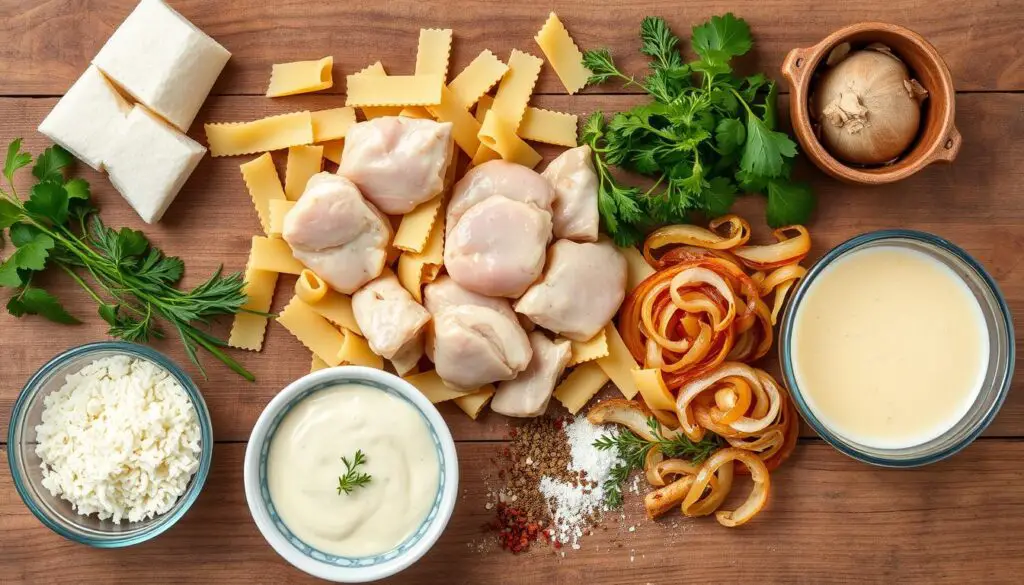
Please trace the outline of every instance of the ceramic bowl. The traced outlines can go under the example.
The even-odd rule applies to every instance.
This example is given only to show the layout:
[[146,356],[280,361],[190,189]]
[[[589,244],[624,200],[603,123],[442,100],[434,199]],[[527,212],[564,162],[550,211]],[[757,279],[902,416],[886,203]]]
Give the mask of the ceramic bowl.
[[[961,136],[954,124],[955,112],[955,92],[949,69],[934,47],[918,34],[901,26],[876,22],[864,22],[841,28],[812,47],[791,49],[781,67],[781,74],[789,81],[791,119],[795,134],[807,157],[824,172],[835,178],[854,184],[875,185],[891,183],[908,177],[933,163],[954,161],[961,147]],[[862,167],[848,164],[833,157],[817,138],[809,111],[809,101],[815,80],[815,74],[824,63],[833,49],[843,43],[850,43],[855,49],[873,42],[885,44],[906,63],[915,79],[928,90],[930,96],[923,102],[922,123],[917,138],[908,151],[891,164],[874,167]]]
[[[297,568],[319,578],[342,583],[361,583],[385,578],[406,569],[423,556],[436,542],[450,520],[458,493],[459,472],[455,445],[447,425],[437,410],[421,392],[401,378],[377,369],[357,366],[342,366],[314,372],[290,384],[268,404],[254,426],[246,451],[244,463],[244,482],[246,498],[253,518],[263,536],[279,555]],[[363,557],[349,557],[326,553],[302,541],[281,520],[270,496],[267,479],[267,462],[270,444],[279,425],[291,409],[310,395],[337,385],[352,383],[381,390],[408,402],[421,414],[430,432],[440,465],[439,481],[433,506],[419,528],[392,550],[378,555]]]

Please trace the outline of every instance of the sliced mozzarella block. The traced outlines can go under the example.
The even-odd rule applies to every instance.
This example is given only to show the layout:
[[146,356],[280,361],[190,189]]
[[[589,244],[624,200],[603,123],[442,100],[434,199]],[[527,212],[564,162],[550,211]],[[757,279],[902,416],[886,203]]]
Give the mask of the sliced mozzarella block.
[[206,152],[204,147],[172,127],[142,106],[136,105],[128,116],[124,130],[111,145],[105,160],[105,166],[112,184],[147,223],[154,223],[159,221]]
[[59,101],[39,126],[38,130],[95,170],[103,170],[105,157],[111,145],[123,131],[132,107],[96,67],[90,66]]
[[95,57],[93,63],[132,97],[183,131],[187,131],[197,113],[231,54],[222,46],[160,0],[143,0],[117,29]]

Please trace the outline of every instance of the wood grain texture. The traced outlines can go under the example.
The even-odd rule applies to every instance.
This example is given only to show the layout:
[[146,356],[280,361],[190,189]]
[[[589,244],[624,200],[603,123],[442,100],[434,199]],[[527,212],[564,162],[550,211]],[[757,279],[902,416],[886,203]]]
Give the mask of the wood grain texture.
[[[552,9],[556,11],[582,48],[611,47],[625,71],[640,72],[647,63],[637,52],[639,21],[646,15],[664,16],[680,36],[687,38],[691,27],[714,14],[731,11],[749,21],[755,36],[755,53],[745,63],[771,64],[772,73],[790,48],[812,46],[836,28],[863,20],[881,20],[910,27],[931,41],[949,64],[958,90],[1024,90],[1024,57],[1017,37],[1024,26],[1024,10],[1013,0],[973,0],[821,2],[817,0],[697,0],[669,4],[652,0],[555,0],[547,3],[476,0],[449,2],[333,2],[240,0],[172,0],[171,5],[234,53],[214,93],[261,95],[266,91],[272,63],[319,58],[331,52],[335,60],[334,79],[340,80],[377,59],[397,73],[412,73],[419,27],[438,27],[454,29],[452,71],[457,72],[486,47],[505,60],[513,47],[540,54],[532,38]],[[70,86],[115,28],[132,10],[136,0],[50,0],[46,1],[0,0],[0,95],[60,95]],[[546,65],[538,86],[540,92],[562,94],[564,89]],[[343,81],[328,91],[344,93]]]
[[[530,583],[603,585],[694,582],[769,583],[879,582],[984,583],[1012,582],[1024,569],[1024,548],[1019,539],[1019,518],[1024,512],[1024,490],[1011,488],[1024,480],[1019,462],[1024,456],[1024,442],[984,439],[956,458],[924,470],[898,471],[871,468],[848,459],[819,442],[799,448],[792,460],[773,476],[770,505],[754,522],[736,530],[725,529],[709,518],[687,519],[672,513],[656,523],[643,520],[639,494],[627,494],[626,519],[615,514],[563,558],[546,548],[518,557],[488,545],[493,537],[480,528],[493,516],[485,507],[497,444],[459,444],[461,492],[452,521],[438,544],[416,565],[389,583],[411,584]],[[122,550],[96,550],[69,543],[42,526],[21,503],[12,487],[5,454],[0,455],[0,583],[123,583],[270,584],[317,583],[280,559],[264,540],[251,519],[243,493],[242,464],[244,445],[217,445],[211,476],[197,503],[176,527],[149,543]]]
[[[806,164],[798,172],[811,182],[819,196],[819,210],[810,226],[814,242],[813,257],[817,257],[844,240],[869,230],[900,227],[931,231],[958,244],[976,257],[997,279],[1019,323],[1024,317],[1024,272],[1017,269],[1024,240],[1024,199],[1014,196],[1024,182],[1024,144],[1017,138],[1024,134],[1024,95],[996,94],[960,95],[958,123],[964,132],[964,149],[954,165],[930,167],[906,182],[870,189],[853,187],[830,180]],[[253,157],[205,158],[161,224],[145,226],[109,185],[109,181],[87,168],[81,173],[92,185],[108,225],[140,228],[169,253],[185,257],[187,265],[186,283],[199,281],[223,263],[228,271],[243,269],[251,238],[260,228],[237,166]],[[203,391],[211,411],[217,440],[245,441],[259,413],[275,393],[308,370],[309,353],[281,327],[271,323],[263,353],[234,352],[258,376],[255,384],[246,383],[214,360],[205,359],[210,379],[204,380],[186,360],[176,338],[155,343],[156,347],[187,367]],[[59,326],[33,317],[17,320],[0,311],[0,354],[4,361],[0,385],[0,441],[4,440],[11,406],[28,376],[60,350],[104,337],[105,328],[90,300],[63,275],[52,274],[43,283],[87,323],[76,327]],[[305,96],[275,100],[258,97],[223,96],[211,100],[198,121],[244,120],[304,108],[319,109],[339,105],[337,96]],[[55,103],[53,98],[0,98],[0,136],[25,135],[27,148],[37,152],[45,145],[44,138],[31,131]],[[491,413],[474,423],[452,404],[441,407],[457,440],[502,439],[507,434],[507,420]],[[638,96],[543,96],[534,101],[541,107],[583,114],[596,110],[615,111],[640,102]],[[1024,436],[1024,377],[1018,376],[1005,406],[988,432],[989,436]],[[757,226],[763,216],[763,201],[750,195],[736,207]],[[280,280],[273,310],[280,310],[291,296],[294,278],[284,276]],[[777,371],[773,355],[764,361],[768,369]],[[200,123],[192,134],[205,143]],[[767,237],[767,229],[756,228],[758,237]],[[557,150],[541,148],[549,159]],[[779,108],[785,118],[785,99]],[[226,335],[225,323],[216,329]],[[283,152],[275,155],[283,164]]]

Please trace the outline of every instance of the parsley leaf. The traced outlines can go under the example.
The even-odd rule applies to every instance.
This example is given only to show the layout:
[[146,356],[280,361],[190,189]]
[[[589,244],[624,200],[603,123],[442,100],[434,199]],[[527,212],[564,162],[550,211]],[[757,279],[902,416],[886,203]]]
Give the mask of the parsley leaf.
[[36,163],[32,170],[33,176],[41,182],[53,181],[62,183],[64,178],[63,175],[63,169],[69,165],[73,160],[71,155],[60,146],[54,145],[44,150],[38,158]]
[[38,315],[56,323],[69,325],[80,324],[79,320],[68,313],[58,299],[42,289],[31,287],[26,287],[7,302],[7,310],[12,316],[19,317],[26,315]]
[[21,151],[22,138],[17,138],[10,143],[7,151],[3,173],[8,182],[13,183],[13,177],[15,172],[19,169],[31,163],[32,158],[29,153]]
[[17,287],[24,283],[20,270],[33,271],[43,270],[51,250],[55,247],[55,242],[50,236],[40,233],[36,233],[28,237],[15,241],[15,237],[12,232],[12,241],[18,247],[0,267],[0,286],[11,287]]
[[13,203],[5,199],[0,199],[0,230],[7,228],[17,222],[22,216],[21,210]]
[[738,120],[734,118],[723,118],[718,124],[715,130],[716,145],[720,153],[727,154],[737,151],[746,141],[746,131],[744,125]]
[[69,199],[88,200],[91,198],[90,188],[88,182],[80,178],[75,178],[68,181],[63,185]]
[[778,179],[771,179],[768,183],[767,223],[774,228],[791,225],[807,223],[815,206],[815,200],[808,184]]
[[795,157],[797,152],[795,143],[785,134],[781,132],[770,130],[762,120],[752,113],[748,115],[746,131],[747,137],[740,164],[742,170],[755,175],[772,178],[782,176],[785,169],[785,158]]
[[30,212],[41,216],[55,225],[62,225],[68,220],[69,206],[68,194],[62,184],[48,181],[39,183],[32,187],[30,198],[24,205],[25,209]]
[[709,61],[721,60],[721,57],[709,58],[713,51],[718,51],[730,57],[743,55],[752,48],[752,39],[749,27],[745,21],[736,17],[731,12],[721,16],[713,16],[708,22],[693,28],[691,41],[694,51]]
[[737,190],[736,185],[726,177],[715,177],[707,181],[707,186],[702,193],[704,211],[711,217],[717,217],[729,213],[735,201]]

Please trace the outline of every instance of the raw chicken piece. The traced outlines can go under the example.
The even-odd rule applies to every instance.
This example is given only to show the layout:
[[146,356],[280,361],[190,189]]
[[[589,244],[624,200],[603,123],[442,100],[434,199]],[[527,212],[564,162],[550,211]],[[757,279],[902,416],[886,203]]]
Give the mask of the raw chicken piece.
[[416,337],[400,349],[391,359],[392,364],[399,376],[405,376],[411,373],[418,365],[420,360],[424,354],[424,335],[417,335]]
[[447,168],[451,162],[452,123],[437,123],[432,120],[403,117],[382,117],[354,125],[348,130],[338,174],[345,176],[359,187],[365,197],[385,213],[393,215],[405,214],[443,191]]
[[592,152],[589,146],[584,145],[566,151],[550,163],[542,174],[553,186],[555,193],[555,198],[553,203],[554,233],[555,238],[586,242],[593,242],[597,240],[599,223],[598,204],[598,178],[593,165]]
[[513,378],[528,367],[532,356],[530,343],[507,300],[486,297],[462,288],[450,278],[443,277],[425,288],[425,302],[434,319],[433,330],[427,341],[427,353],[434,363],[439,377],[448,385],[458,390],[473,391],[485,384]]
[[[352,296],[352,305],[354,316],[370,347],[375,353],[387,359],[395,358],[398,353],[412,344],[410,351],[415,351],[414,342],[421,337],[424,328],[430,320],[430,315],[425,308],[415,301],[393,273],[387,273],[365,285]],[[403,358],[412,359],[409,354]]]
[[546,246],[551,240],[553,189],[548,181],[528,168],[503,161],[491,161],[472,169],[455,185],[447,213],[444,260],[449,273],[454,280],[467,289],[490,296],[519,297],[542,273]]
[[567,240],[558,240],[549,250],[547,265],[543,279],[531,287],[515,305],[516,311],[526,316],[537,325],[576,341],[590,340],[612,319],[625,297],[627,264],[624,257],[610,240],[602,238],[596,243],[578,243]]
[[506,416],[521,417],[534,417],[544,414],[556,384],[571,357],[571,343],[564,339],[553,341],[537,330],[528,336],[534,354],[528,367],[513,380],[503,382],[499,385],[491,403],[492,410]]
[[304,194],[285,218],[282,236],[291,247],[295,258],[312,270],[334,289],[349,295],[382,273],[384,266],[387,246],[391,237],[389,219],[363,198],[357,187],[345,177],[323,172],[315,175],[308,181]]

